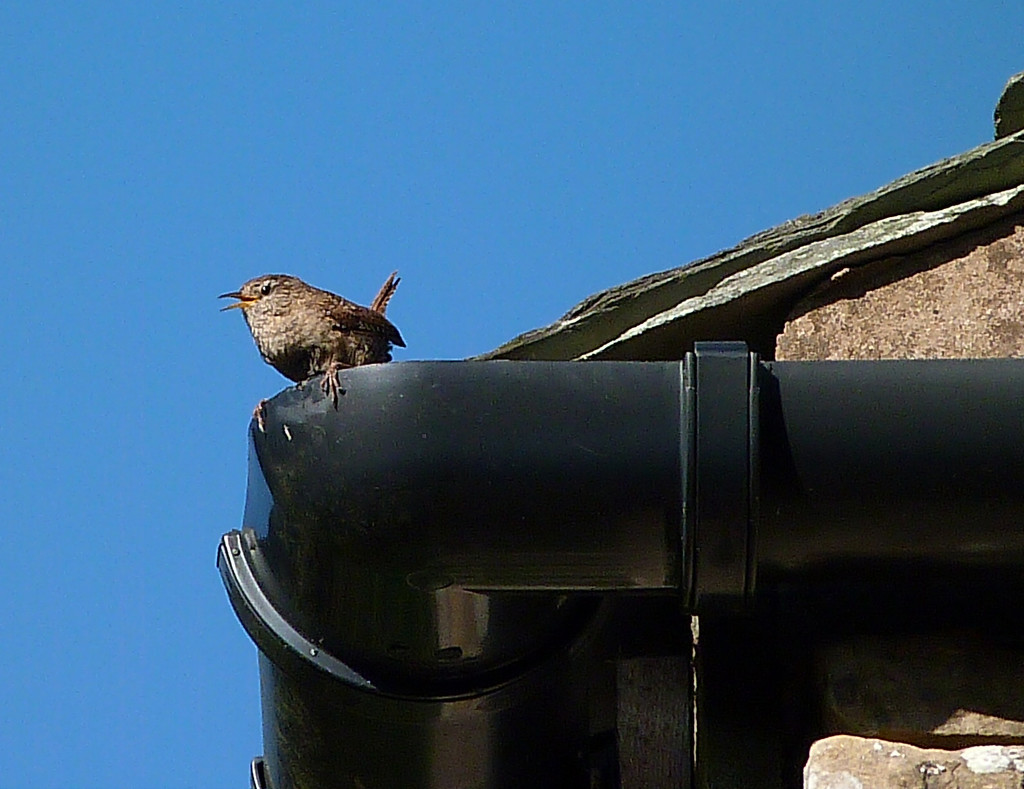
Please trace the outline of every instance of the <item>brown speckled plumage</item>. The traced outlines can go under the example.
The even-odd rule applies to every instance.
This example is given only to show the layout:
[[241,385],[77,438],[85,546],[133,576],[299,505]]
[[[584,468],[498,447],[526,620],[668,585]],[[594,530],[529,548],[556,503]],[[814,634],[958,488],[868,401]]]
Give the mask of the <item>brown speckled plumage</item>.
[[399,331],[383,314],[400,280],[393,273],[382,287],[371,307],[364,307],[332,293],[312,286],[293,276],[272,273],[249,280],[237,291],[221,295],[239,300],[223,309],[240,308],[263,359],[287,378],[301,383],[318,374],[325,375],[320,385],[336,406],[338,396],[337,371],[349,367],[391,361],[391,346],[406,346]]

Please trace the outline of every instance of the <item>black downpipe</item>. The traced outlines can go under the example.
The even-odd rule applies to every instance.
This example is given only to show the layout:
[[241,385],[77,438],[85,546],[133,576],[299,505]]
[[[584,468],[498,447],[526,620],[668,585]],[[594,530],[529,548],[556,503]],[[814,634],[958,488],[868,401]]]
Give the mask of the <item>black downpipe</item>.
[[594,748],[603,731],[593,709],[599,665],[609,649],[602,625],[608,595],[677,595],[680,610],[720,613],[777,591],[829,601],[840,588],[855,607],[876,605],[881,596],[915,590],[922,605],[953,604],[1017,588],[1024,568],[1024,360],[761,363],[740,344],[701,344],[683,363],[428,362],[370,366],[341,373],[343,396],[335,411],[314,386],[286,390],[268,403],[264,433],[253,427],[249,488],[242,531],[225,534],[217,561],[235,611],[261,650],[266,754],[258,774],[276,789],[304,786],[506,787],[615,785]]

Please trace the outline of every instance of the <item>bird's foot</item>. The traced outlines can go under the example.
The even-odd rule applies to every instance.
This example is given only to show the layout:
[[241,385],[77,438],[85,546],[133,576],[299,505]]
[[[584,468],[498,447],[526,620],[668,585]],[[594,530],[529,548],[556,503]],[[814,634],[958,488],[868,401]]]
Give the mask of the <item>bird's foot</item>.
[[337,411],[339,394],[345,394],[345,390],[341,388],[338,378],[338,373],[349,366],[341,363],[336,362],[329,365],[321,380],[321,389],[326,397],[329,398]]
[[261,433],[265,433],[265,423],[266,413],[265,408],[267,401],[266,399],[261,399],[254,409],[253,414],[253,419],[257,421],[257,426]]

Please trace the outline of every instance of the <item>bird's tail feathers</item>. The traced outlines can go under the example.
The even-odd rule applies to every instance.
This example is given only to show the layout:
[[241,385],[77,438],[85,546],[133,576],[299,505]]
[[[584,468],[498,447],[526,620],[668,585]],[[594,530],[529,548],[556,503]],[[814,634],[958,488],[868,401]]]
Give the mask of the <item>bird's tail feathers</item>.
[[384,315],[388,304],[395,292],[401,280],[397,275],[397,271],[393,271],[389,276],[382,286],[370,305],[370,309]]

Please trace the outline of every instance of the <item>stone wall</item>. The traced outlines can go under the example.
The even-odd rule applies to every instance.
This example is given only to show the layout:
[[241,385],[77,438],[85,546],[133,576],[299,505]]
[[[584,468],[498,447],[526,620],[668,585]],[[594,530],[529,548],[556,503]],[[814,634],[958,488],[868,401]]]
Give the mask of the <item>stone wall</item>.
[[[868,635],[817,645],[812,659],[820,687],[821,719],[828,731],[845,735],[824,739],[812,746],[804,778],[807,787],[852,786],[1024,786],[1024,658],[1024,646],[1017,640],[956,625],[959,629],[925,635]],[[1024,357],[1024,215],[1019,214],[908,256],[888,258],[838,272],[798,301],[776,342],[777,360],[898,359]]]
[[776,358],[795,360],[1024,357],[1024,214],[1018,214],[995,224],[908,256],[888,258],[855,268],[842,269],[796,304],[776,342]]

